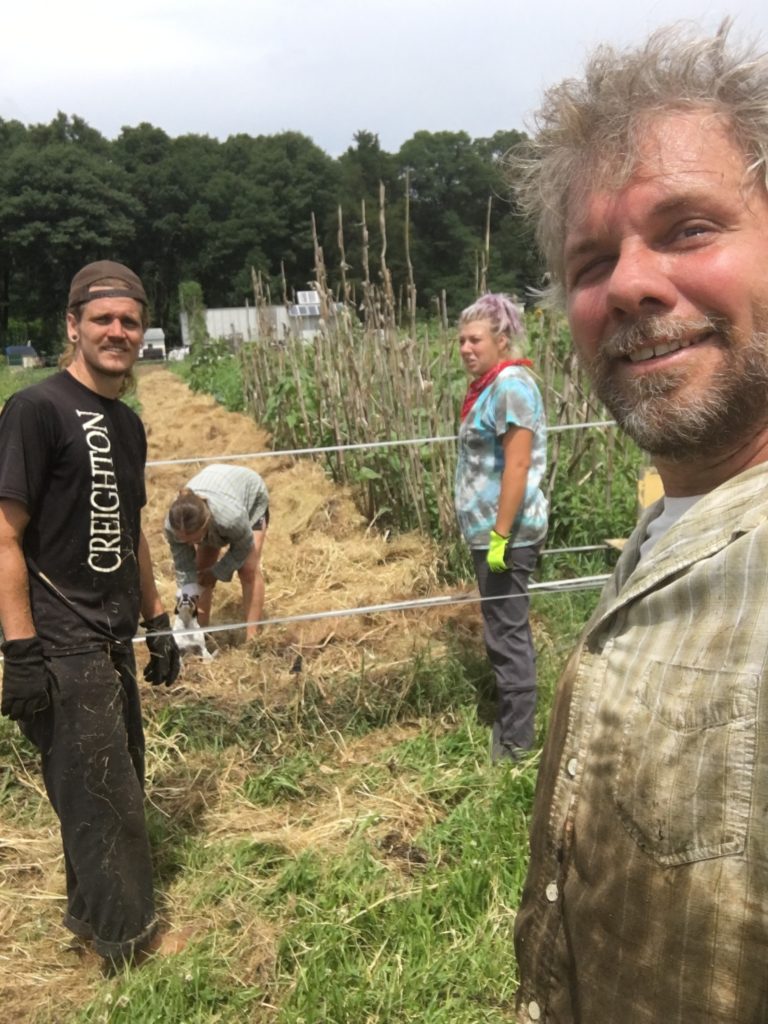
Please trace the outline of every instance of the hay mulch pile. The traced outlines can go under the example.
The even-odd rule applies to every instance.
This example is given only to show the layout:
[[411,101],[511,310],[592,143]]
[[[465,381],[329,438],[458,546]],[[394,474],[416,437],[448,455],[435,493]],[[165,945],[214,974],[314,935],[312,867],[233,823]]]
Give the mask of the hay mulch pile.
[[[367,528],[349,493],[329,480],[320,464],[305,458],[258,458],[236,460],[261,474],[270,492],[270,521],[262,559],[266,585],[265,619],[271,619],[388,603],[435,593],[435,548],[430,540],[416,533],[388,538]],[[245,699],[283,700],[287,686],[296,686],[291,671],[298,655],[315,680],[330,680],[341,671],[358,671],[363,657],[368,667],[388,665],[411,654],[413,613],[379,613],[360,616],[320,619],[265,627],[254,651],[244,648],[242,629],[211,634],[224,649],[215,662],[200,663],[185,672],[185,680],[194,685],[205,684],[206,692]],[[207,395],[195,394],[167,370],[153,367],[142,372],[139,394],[149,441],[148,460],[203,458],[269,451],[269,437],[246,415],[226,412]],[[201,468],[205,464],[147,468],[148,505],[143,518],[161,594],[171,608],[175,592],[172,564],[161,526],[175,493]],[[211,626],[241,622],[240,589],[236,575],[230,584],[218,584],[214,597]]]
[[[254,705],[281,713],[302,701],[307,679],[323,698],[333,699],[334,689],[365,666],[366,679],[385,680],[428,644],[439,647],[446,628],[479,632],[477,608],[366,614],[264,626],[254,645],[244,646],[242,629],[215,634],[220,650],[212,662],[187,662],[175,688],[141,686],[148,727],[148,800],[162,816],[190,822],[213,843],[222,837],[260,837],[291,850],[343,843],[350,822],[369,811],[366,794],[329,785],[327,798],[302,806],[288,818],[285,806],[259,808],[234,796],[259,752],[225,744],[220,755],[186,747],[184,734],[156,728],[157,720],[183,707],[234,719],[244,707]],[[368,529],[347,492],[332,483],[316,461],[279,457],[238,461],[260,472],[270,489],[271,519],[263,553],[267,619],[381,604],[436,593],[434,545],[421,535],[387,537]],[[10,788],[0,829],[0,1010],[4,1024],[38,1020],[65,1022],[100,990],[98,959],[78,945],[60,923],[65,884],[57,822],[45,798],[35,757],[13,732],[11,769],[1,777]],[[140,369],[139,396],[149,441],[149,460],[220,457],[269,450],[269,437],[247,416],[226,412],[209,396],[194,394],[164,366]],[[192,464],[147,468],[148,506],[143,517],[161,593],[171,611],[175,593],[172,564],[161,526],[173,496],[201,466]],[[336,762],[323,767],[331,777],[348,761],[366,761],[372,744],[396,743],[409,729],[407,722],[358,739],[335,736]],[[239,939],[239,968],[244,975],[268,973],[274,952],[267,928],[254,923]],[[423,813],[393,787],[388,808],[377,807],[383,832],[412,833],[422,822]],[[193,917],[183,875],[165,886],[166,913],[175,926],[211,927]],[[211,626],[241,622],[239,581],[216,587]],[[140,671],[147,657],[143,644],[136,648]]]

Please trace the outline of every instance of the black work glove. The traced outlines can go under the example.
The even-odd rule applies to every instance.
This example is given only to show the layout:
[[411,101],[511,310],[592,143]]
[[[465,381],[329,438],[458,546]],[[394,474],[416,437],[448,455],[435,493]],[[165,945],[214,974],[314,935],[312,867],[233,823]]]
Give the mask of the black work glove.
[[[170,620],[168,614],[164,612],[143,623],[146,633],[146,642],[150,655],[150,659],[144,670],[144,678],[153,685],[164,683],[169,686],[177,679],[180,669],[180,654],[175,640],[171,632]],[[156,635],[161,632],[165,635]]]
[[12,720],[29,720],[36,713],[45,709],[50,703],[48,670],[43,655],[42,644],[38,636],[3,642],[2,649],[4,656],[2,694],[0,712]]

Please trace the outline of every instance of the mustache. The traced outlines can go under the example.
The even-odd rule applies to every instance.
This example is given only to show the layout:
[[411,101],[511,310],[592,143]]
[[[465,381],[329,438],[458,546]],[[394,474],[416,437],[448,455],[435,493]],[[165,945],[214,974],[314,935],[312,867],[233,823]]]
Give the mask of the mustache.
[[730,322],[724,317],[704,316],[693,319],[687,319],[665,316],[649,316],[629,323],[620,325],[602,347],[601,356],[608,359],[625,357],[640,348],[662,342],[678,342],[686,338],[715,332],[729,342],[731,338]]

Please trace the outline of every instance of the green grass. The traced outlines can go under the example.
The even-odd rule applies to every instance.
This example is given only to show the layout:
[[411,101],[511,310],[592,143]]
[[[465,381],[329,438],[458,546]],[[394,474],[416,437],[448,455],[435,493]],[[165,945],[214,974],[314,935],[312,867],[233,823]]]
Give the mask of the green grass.
[[[153,771],[148,812],[159,889],[205,927],[182,955],[117,976],[68,1019],[66,1024],[226,1024],[243,1021],[276,1024],[478,1024],[510,1021],[517,979],[512,948],[514,917],[525,875],[527,831],[537,765],[535,754],[518,766],[488,764],[488,728],[477,719],[481,652],[430,659],[426,655],[386,686],[363,688],[363,676],[351,678],[326,702],[308,685],[304,707],[265,709],[256,703],[225,713],[204,705],[146,707],[149,761]],[[541,724],[546,719],[552,682],[592,601],[587,596],[562,594],[533,601],[545,628],[540,656]],[[7,783],[0,799],[7,828],[31,824],[47,804]],[[220,797],[231,811],[229,828],[210,833],[204,812],[216,804],[216,784],[223,765],[236,765],[239,773]],[[0,753],[5,761],[30,756],[9,722],[0,724]],[[256,824],[260,813],[286,824],[285,841]],[[61,1024],[50,1008],[33,1019],[40,1024]],[[257,816],[238,825],[237,807]],[[552,620],[558,623],[557,639],[548,639]],[[345,751],[329,737],[343,735]],[[354,753],[356,739],[367,753]]]
[[[286,825],[285,841],[248,823],[211,837],[194,813],[172,813],[161,805],[149,814],[161,888],[172,887],[188,911],[211,926],[183,955],[118,977],[72,1019],[72,1024],[208,1024],[243,1021],[276,1024],[501,1024],[511,1019],[517,979],[512,947],[514,917],[526,871],[528,825],[538,760],[535,754],[519,765],[489,765],[487,727],[478,720],[478,682],[483,682],[482,652],[463,650],[433,660],[424,654],[409,670],[376,689],[361,672],[325,702],[309,685],[303,706],[265,709],[256,702],[228,714],[202,705],[163,707],[147,723],[150,759],[155,746],[170,752],[162,770],[175,778],[178,771],[207,791],[200,765],[238,762],[241,773],[226,794],[226,801],[277,818]],[[595,598],[592,594],[558,594],[533,598],[539,628],[540,730],[546,721],[554,680]],[[349,747],[365,741],[366,756],[343,756],[329,735],[336,729]],[[162,794],[163,772],[155,780]]]
[[315,781],[319,764],[316,758],[306,750],[287,758],[282,758],[276,763],[258,771],[249,777],[243,787],[243,795],[249,801],[259,805],[269,806],[288,800],[303,800],[312,798],[319,788]]
[[[0,363],[0,406],[15,392],[38,382],[59,371],[54,367],[36,368],[22,368],[8,367],[5,363]],[[130,392],[122,400],[139,415],[142,410],[135,392]]]
[[181,955],[173,960],[151,965],[140,972],[126,972],[115,985],[109,987],[89,1006],[71,1018],[71,1024],[211,1024],[238,1024],[252,1019],[249,1008],[260,999],[260,991],[254,987],[234,985],[225,965],[213,954],[200,951]]
[[511,955],[512,926],[524,873],[527,822],[535,771],[533,765],[489,767],[487,763],[487,735],[466,708],[454,729],[436,738],[428,727],[415,739],[382,752],[391,774],[406,778],[407,784],[431,810],[436,822],[401,842],[397,835],[375,841],[372,827],[355,837],[344,857],[333,862],[309,852],[286,866],[268,897],[277,906],[292,903],[294,919],[282,935],[277,966],[278,982],[290,985],[277,1020],[288,1022],[431,1021],[507,1020],[517,979]]
[[231,412],[242,412],[245,408],[245,396],[241,360],[231,353],[225,342],[210,341],[194,358],[190,357],[181,361],[170,361],[165,366],[178,376],[194,391],[209,393],[218,403]]
[[4,363],[0,363],[0,404],[5,402],[16,391],[35,383],[56,372],[56,368],[37,368],[33,369],[10,367]]

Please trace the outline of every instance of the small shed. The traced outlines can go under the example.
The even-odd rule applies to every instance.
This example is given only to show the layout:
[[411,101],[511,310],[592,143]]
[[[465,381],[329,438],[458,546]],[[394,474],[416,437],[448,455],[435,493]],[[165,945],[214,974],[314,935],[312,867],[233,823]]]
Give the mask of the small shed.
[[140,358],[144,360],[157,359],[166,359],[166,351],[165,334],[163,329],[159,327],[148,327],[145,332],[140,353]]
[[41,360],[33,346],[30,344],[22,345],[10,345],[5,348],[5,354],[8,366],[23,367],[35,367],[41,365]]

